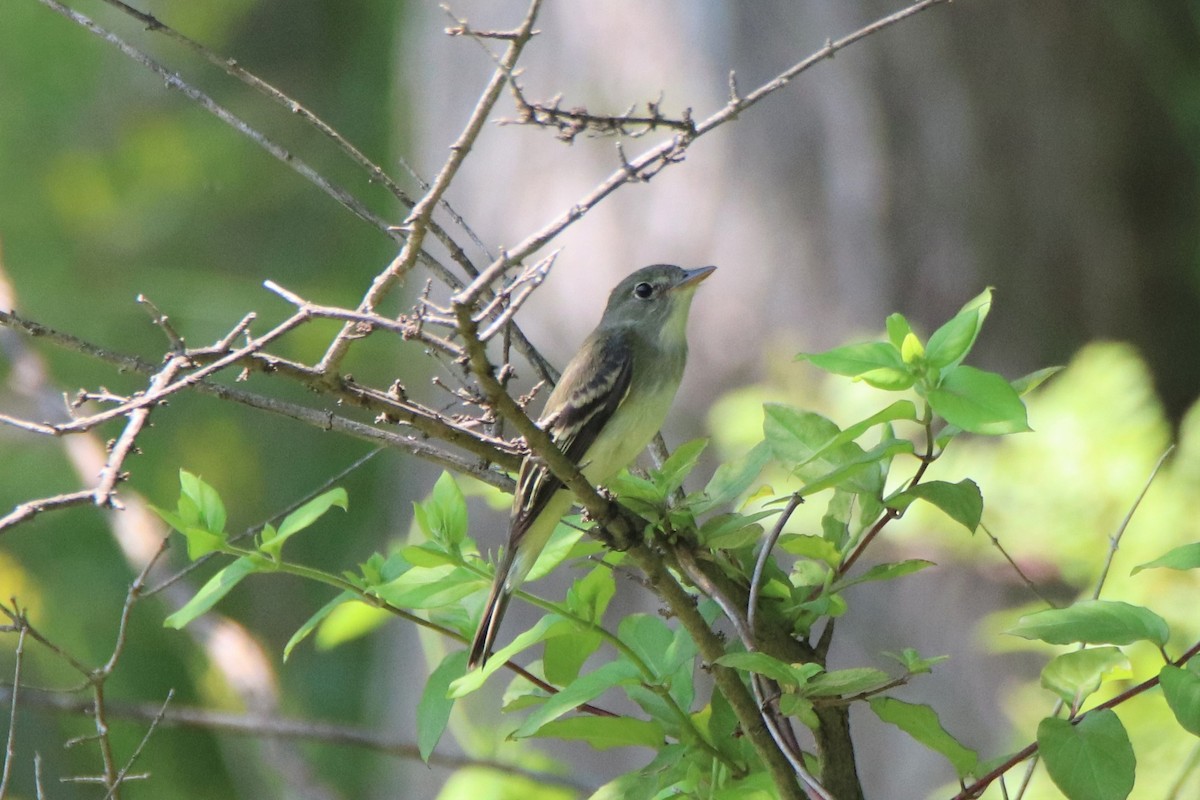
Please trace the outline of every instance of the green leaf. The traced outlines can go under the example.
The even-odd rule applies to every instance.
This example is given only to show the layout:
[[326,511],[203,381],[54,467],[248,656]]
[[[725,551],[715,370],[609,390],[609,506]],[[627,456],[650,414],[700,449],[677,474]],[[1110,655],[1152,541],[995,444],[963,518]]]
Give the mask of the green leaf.
[[936,656],[928,658],[923,657],[914,648],[905,648],[899,653],[886,652],[882,654],[899,662],[908,674],[913,675],[929,673],[934,665],[948,660],[950,656]]
[[970,432],[988,435],[999,435],[1030,430],[1025,407],[1019,396],[1002,376],[967,366],[959,366],[945,374],[939,386],[927,390],[927,399],[934,410],[948,422]]
[[595,566],[587,575],[573,583],[567,591],[566,606],[571,613],[586,620],[597,621],[601,619],[608,604],[615,593],[615,582],[612,569],[605,564]]
[[845,444],[835,456],[839,461],[832,470],[825,471],[828,463],[824,458],[812,461],[796,470],[795,474],[806,482],[798,494],[807,497],[830,488],[838,487],[877,498],[882,492],[884,484],[885,465],[898,454],[913,452],[913,444],[909,440],[889,439],[864,452],[856,443]]
[[931,335],[926,346],[925,360],[928,365],[940,369],[957,366],[966,356],[975,342],[991,304],[991,289],[989,288],[970,301],[951,319]]
[[338,487],[321,494],[306,503],[296,510],[286,516],[279,527],[279,537],[286,538],[298,531],[308,527],[333,507],[339,507],[344,511],[348,510],[348,494],[344,488]]
[[571,711],[580,705],[594,699],[612,687],[624,684],[632,684],[640,682],[637,668],[629,661],[619,660],[606,663],[594,671],[564,687],[528,716],[512,735],[513,738],[525,738],[533,735],[549,722]]
[[551,573],[565,560],[569,557],[574,547],[584,535],[584,531],[578,528],[560,523],[554,530],[547,544],[538,556],[525,579],[525,582],[532,582]]
[[1069,800],[1123,800],[1129,796],[1134,785],[1136,759],[1125,729],[1114,711],[1106,709],[1089,713],[1076,724],[1064,719],[1046,718],[1039,724],[1037,740],[1050,777]]
[[823,370],[836,374],[853,377],[858,377],[875,370],[884,369],[893,369],[906,374],[907,369],[897,346],[884,342],[867,342],[834,348],[823,353],[802,353],[797,355],[796,360],[806,360]]
[[601,634],[593,628],[574,632],[547,640],[544,645],[543,656],[543,667],[545,679],[556,685],[564,685],[576,680],[585,662],[600,646],[603,642]]
[[737,652],[725,654],[716,660],[717,664],[738,670],[758,673],[784,686],[799,687],[806,683],[813,675],[821,671],[820,666],[815,664],[790,665],[763,652]]
[[757,444],[747,453],[739,459],[721,464],[703,490],[706,499],[693,505],[695,513],[702,514],[733,501],[743,494],[757,478],[771,457],[771,448],[765,440]]
[[931,566],[936,566],[935,562],[921,559],[912,559],[903,561],[875,565],[859,576],[834,585],[834,590],[839,592],[850,586],[868,582],[894,579],[920,571]]
[[316,628],[335,608],[356,598],[355,594],[349,591],[343,591],[324,605],[300,626],[285,645],[283,652],[283,661],[287,661],[293,649],[310,635]]
[[1068,644],[1073,643],[1126,645],[1139,640],[1148,640],[1160,646],[1164,646],[1169,637],[1169,629],[1165,620],[1148,609],[1119,601],[1085,600],[1063,609],[1051,609],[1023,616],[1008,633],[1028,639],[1037,639],[1053,644]]
[[674,634],[659,617],[641,613],[637,613],[624,617],[618,627],[618,637],[660,678],[673,669],[675,665],[667,664],[663,660],[674,640]]
[[916,376],[907,370],[903,370],[889,367],[876,369],[865,372],[855,378],[877,389],[885,391],[903,391],[913,386],[916,381]]
[[465,673],[468,654],[466,650],[459,650],[448,654],[428,678],[417,708],[417,743],[422,760],[428,765],[429,758],[441,737],[445,729],[455,702],[453,698],[448,697],[450,683]]
[[277,560],[281,557],[282,545],[294,534],[310,526],[331,508],[335,506],[348,510],[348,496],[345,489],[338,487],[315,497],[290,514],[285,517],[274,536],[269,537],[265,536],[259,549]]
[[698,531],[698,540],[703,547],[710,550],[727,549],[735,549],[749,545],[760,539],[764,528],[753,520],[779,514],[779,509],[771,509],[748,515],[732,513],[716,515],[705,521]]
[[1052,366],[1035,371],[1012,381],[1010,385],[1019,396],[1024,396],[1038,387],[1051,377],[1064,369],[1062,366]]
[[1056,694],[1072,709],[1077,709],[1085,699],[1097,690],[1106,676],[1115,671],[1127,671],[1131,668],[1128,659],[1119,648],[1110,645],[1073,651],[1056,656],[1043,669],[1041,675],[1041,685]]
[[922,500],[944,511],[949,517],[974,533],[981,519],[983,508],[983,500],[978,486],[971,479],[965,479],[957,483],[951,483],[944,481],[929,481],[915,485],[887,499],[886,506],[904,511],[913,501]]
[[764,408],[764,437],[775,458],[790,466],[808,462],[828,443],[841,433],[840,428],[830,420],[819,414],[776,403],[765,403]]
[[821,537],[807,534],[784,534],[778,541],[779,548],[790,554],[821,561],[835,568],[840,562],[841,554],[836,545]]
[[182,469],[180,471],[181,496],[188,498],[198,512],[200,525],[212,534],[223,534],[226,522],[226,511],[222,501],[216,490],[197,476]]
[[886,328],[889,340],[894,347],[899,349],[908,334],[912,333],[911,326],[905,317],[899,313],[893,313],[886,318]]
[[[443,548],[441,544],[433,541],[428,541],[418,545],[407,545],[399,548],[399,553],[410,566],[417,567],[435,567],[447,565],[457,565],[462,563],[461,554],[453,553]],[[375,581],[376,585],[382,581]]]
[[826,511],[821,520],[822,536],[836,547],[840,548],[844,545],[850,534],[850,521],[854,506],[854,494],[841,488],[833,490],[826,507]]
[[606,717],[580,716],[567,719],[560,719],[548,722],[530,736],[537,738],[584,741],[600,750],[624,746],[639,746],[657,749],[663,745],[665,736],[663,726],[656,722],[625,717]]
[[1158,674],[1163,693],[1169,707],[1181,726],[1193,735],[1200,736],[1200,676],[1189,670],[1167,665]]
[[327,651],[346,643],[363,637],[376,630],[395,617],[388,611],[361,601],[355,597],[355,601],[343,603],[330,611],[323,619],[319,621],[314,642],[318,650]]
[[260,570],[259,561],[243,555],[213,575],[182,608],[167,617],[164,621],[163,626],[180,629],[209,610],[244,578]]
[[659,469],[654,471],[654,481],[661,491],[668,494],[681,486],[686,478],[696,466],[699,458],[709,443],[708,439],[700,438],[688,442],[679,446],[668,458]]
[[880,689],[891,681],[890,675],[880,670],[871,668],[850,668],[818,674],[808,681],[802,692],[807,697],[851,696]]
[[658,515],[666,506],[667,494],[652,481],[631,473],[623,469],[619,474],[606,482],[606,487],[617,496],[620,502],[636,512],[650,516]]
[[226,536],[212,533],[205,528],[195,527],[188,527],[181,531],[185,538],[187,545],[187,552],[190,560],[195,561],[210,553],[222,551],[226,544]]
[[491,674],[503,668],[504,664],[515,655],[536,644],[550,638],[574,632],[577,628],[573,621],[555,614],[548,614],[543,617],[531,628],[515,637],[507,646],[495,652],[481,668],[470,671],[460,678],[452,682],[449,694],[454,697],[462,697],[480,688]]
[[1142,570],[1154,568],[1168,568],[1178,570],[1188,570],[1200,567],[1200,542],[1182,545],[1174,548],[1159,558],[1136,566],[1132,569],[1131,574],[1136,574]]
[[958,776],[962,778],[972,773],[978,762],[978,756],[976,752],[962,745],[942,727],[935,711],[927,705],[913,704],[888,697],[877,697],[869,700],[870,709],[883,721],[896,726],[920,743],[946,757],[954,767]]
[[787,716],[796,717],[807,727],[815,731],[820,727],[820,720],[816,715],[813,702],[805,696],[793,693],[783,693],[779,699],[779,707],[781,712]]
[[450,472],[443,472],[435,484],[429,497],[423,505],[430,532],[434,539],[446,545],[455,545],[462,542],[468,530],[468,520],[466,503],[461,490]]
[[449,605],[477,591],[483,584],[483,580],[470,570],[463,567],[442,566],[430,568],[415,567],[374,590],[374,594],[393,606],[410,609],[424,609],[437,608]]

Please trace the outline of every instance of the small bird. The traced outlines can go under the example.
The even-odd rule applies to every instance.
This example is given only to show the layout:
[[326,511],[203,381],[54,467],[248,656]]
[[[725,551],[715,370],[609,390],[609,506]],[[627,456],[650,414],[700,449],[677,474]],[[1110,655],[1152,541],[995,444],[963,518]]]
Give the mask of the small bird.
[[[670,265],[652,265],[635,271],[613,289],[600,322],[569,363],[537,423],[593,485],[602,485],[635,460],[662,426],[681,381],[687,356],[686,323],[696,287],[717,268],[710,266],[689,270]],[[513,500],[508,544],[497,567],[493,585],[470,650],[469,668],[485,665],[511,595],[523,581],[557,525],[574,503],[574,495],[531,453],[522,463]]]

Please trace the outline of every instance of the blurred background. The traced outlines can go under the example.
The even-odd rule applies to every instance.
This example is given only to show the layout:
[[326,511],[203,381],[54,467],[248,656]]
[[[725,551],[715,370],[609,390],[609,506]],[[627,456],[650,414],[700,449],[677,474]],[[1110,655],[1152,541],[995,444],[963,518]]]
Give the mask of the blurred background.
[[[666,436],[669,444],[716,434],[712,456],[731,457],[753,443],[762,399],[783,399],[847,422],[873,402],[792,362],[793,355],[879,334],[886,314],[899,310],[927,333],[989,284],[997,298],[972,361],[1012,377],[1052,363],[1072,365],[1032,406],[1033,434],[965,448],[944,474],[978,478],[989,506],[984,518],[1038,580],[1066,599],[1095,581],[1111,535],[1175,431],[1184,443],[1120,551],[1127,567],[1196,537],[1197,465],[1187,415],[1200,387],[1200,197],[1200,2],[961,0],[932,9],[851,47],[711,135],[648,184],[627,185],[556,240],[558,264],[521,316],[527,334],[560,367],[597,319],[610,286],[635,267],[659,261],[720,267],[694,303],[690,368]],[[118,51],[36,0],[11,0],[0,7],[0,257],[18,312],[96,343],[157,361],[167,344],[134,297],[148,295],[193,346],[216,340],[250,310],[277,321],[291,310],[260,286],[268,278],[320,303],[354,305],[395,245]],[[438,170],[495,66],[476,42],[444,35],[452,20],[433,2],[222,0],[187,5],[158,0],[139,7],[294,95],[419,194],[400,157],[428,179]],[[657,100],[666,114],[705,117],[726,102],[731,70],[743,94],[834,39],[900,7],[882,0],[757,0],[740,3],[627,0],[582,4],[548,1],[522,64],[526,95],[608,114]],[[1028,686],[1044,659],[1027,651],[995,653],[996,611],[1031,602],[991,549],[914,516],[886,547],[940,562],[935,578],[862,591],[841,627],[835,665],[879,664],[878,653],[907,646],[953,657],[938,676],[957,690],[932,697],[916,682],[904,697],[934,704],[949,730],[990,757],[1020,747],[1051,701]],[[178,397],[142,438],[128,487],[157,505],[173,505],[181,466],[204,476],[223,493],[235,531],[268,517],[368,452],[368,445],[202,397]],[[220,608],[259,643],[275,713],[357,724],[408,741],[428,659],[414,631],[396,623],[334,649],[301,648],[281,665],[282,645],[329,594],[291,580],[263,579],[238,588]],[[285,751],[257,738],[165,727],[154,735],[141,764],[154,778],[127,791],[130,798],[434,797],[464,775],[354,748],[300,745]],[[51,513],[0,537],[0,598],[17,595],[43,632],[88,664],[106,660],[132,569],[108,526],[113,515],[80,510]],[[613,138],[558,142],[550,131],[489,125],[447,197],[491,250],[514,244],[559,215],[620,165]],[[73,4],[226,106],[394,222],[404,213],[320,136],[198,58],[96,0]],[[344,479],[351,511],[296,542],[295,557],[350,567],[408,533],[412,502],[425,496],[437,472],[402,453],[384,453]],[[110,698],[159,705],[171,687],[179,704],[246,709],[195,638],[162,628],[159,600],[140,605]],[[84,357],[2,337],[0,412],[45,419],[44,397],[86,386],[132,391],[140,382]],[[868,797],[940,797],[954,777],[945,764],[864,715],[855,719]],[[24,500],[81,486],[63,443],[0,428],[0,514]],[[47,777],[94,769],[95,753],[61,747],[91,722],[30,707],[21,709],[18,796],[32,797],[31,752],[39,751]],[[580,785],[592,788],[646,760],[638,751],[595,754],[581,747],[557,749]],[[418,349],[385,345],[365,349],[352,368],[372,381],[436,368]],[[484,753],[551,770],[552,763],[466,726],[462,720],[438,751]],[[461,0],[450,8],[478,28],[514,28],[526,7],[510,0]],[[1120,596],[1195,597],[1193,577],[1143,576]],[[336,327],[313,325],[284,341],[283,354],[313,361]],[[471,533],[487,548],[500,544],[506,513],[476,503]],[[26,665],[38,685],[68,685],[72,677],[43,652]],[[34,355],[45,365],[44,393],[33,399],[19,359]],[[496,695],[465,706],[474,723],[498,723]],[[128,721],[115,728],[116,744],[129,753],[146,728]],[[256,377],[250,388],[307,402],[306,394]],[[1183,764],[1192,752],[1183,744],[1138,756]],[[94,788],[55,782],[52,797],[94,797]],[[0,638],[0,675],[12,674],[14,641]],[[660,140],[653,134],[623,142],[630,157]],[[516,116],[506,97],[496,118]]]

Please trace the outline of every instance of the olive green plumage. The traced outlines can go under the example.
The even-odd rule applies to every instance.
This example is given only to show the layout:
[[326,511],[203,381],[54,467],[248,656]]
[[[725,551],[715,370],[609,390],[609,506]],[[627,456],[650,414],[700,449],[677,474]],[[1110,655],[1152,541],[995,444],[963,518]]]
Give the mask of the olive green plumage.
[[[681,380],[687,356],[686,326],[694,290],[716,267],[687,270],[672,265],[653,265],[633,272],[612,290],[602,319],[568,365],[537,423],[593,484],[603,484],[635,460],[663,424]],[[513,502],[508,545],[497,567],[495,580],[470,651],[470,667],[486,663],[510,596],[527,575],[560,520],[573,506],[574,496],[532,456],[522,463]]]

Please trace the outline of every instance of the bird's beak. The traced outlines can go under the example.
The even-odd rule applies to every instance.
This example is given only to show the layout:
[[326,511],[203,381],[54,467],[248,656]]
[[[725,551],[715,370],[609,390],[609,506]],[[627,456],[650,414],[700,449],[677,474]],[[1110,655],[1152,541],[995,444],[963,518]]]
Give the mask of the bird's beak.
[[670,290],[675,291],[696,286],[710,275],[716,270],[716,266],[706,266],[690,270],[685,270],[683,276],[680,281],[673,286]]

